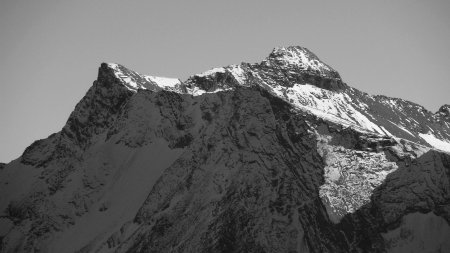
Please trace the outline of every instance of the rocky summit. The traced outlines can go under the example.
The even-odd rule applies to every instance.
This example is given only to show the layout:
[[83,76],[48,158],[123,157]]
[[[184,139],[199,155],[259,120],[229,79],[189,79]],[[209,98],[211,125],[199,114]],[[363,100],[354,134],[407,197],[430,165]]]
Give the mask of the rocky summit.
[[71,114],[62,130],[30,145],[19,158],[7,164],[0,164],[0,252],[323,252],[450,252],[450,129],[449,104],[434,113],[417,104],[398,98],[369,95],[346,84],[338,73],[306,48],[294,46],[276,48],[261,63],[245,63],[216,68],[192,76],[185,80],[142,75],[118,64],[101,63],[97,78]]

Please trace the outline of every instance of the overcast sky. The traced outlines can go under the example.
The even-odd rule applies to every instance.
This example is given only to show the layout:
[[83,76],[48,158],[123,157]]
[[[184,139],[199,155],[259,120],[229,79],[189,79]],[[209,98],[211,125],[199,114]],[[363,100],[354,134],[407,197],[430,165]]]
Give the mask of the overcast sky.
[[339,72],[346,83],[371,94],[380,94],[407,99],[422,105],[434,112],[443,104],[450,102],[450,1],[416,1],[412,0],[398,1],[383,0],[373,1],[356,0],[352,1],[216,1],[212,0],[198,1],[125,1],[121,0],[107,1],[96,0],[80,1],[39,1],[1,0],[0,8],[0,161],[7,162],[20,156],[24,149],[35,140],[45,138],[49,135],[60,130],[78,101],[82,98],[95,79],[100,62],[117,62],[143,74],[185,78],[192,74],[199,73],[214,67],[244,62],[260,62],[276,46],[300,45],[308,48]]

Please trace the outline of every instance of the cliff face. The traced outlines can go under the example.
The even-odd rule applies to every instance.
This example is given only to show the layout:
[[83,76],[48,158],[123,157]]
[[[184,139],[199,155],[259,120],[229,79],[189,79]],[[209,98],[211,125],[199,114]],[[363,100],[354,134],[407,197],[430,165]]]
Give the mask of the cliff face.
[[187,81],[141,75],[118,64],[102,64],[96,81],[76,107],[61,131],[31,145],[21,157],[0,169],[0,220],[1,252],[387,252],[443,252],[450,247],[450,124],[445,105],[435,115],[418,105],[404,100],[366,94],[346,85],[335,70],[321,61],[307,49],[300,47],[276,48],[262,63],[233,65],[213,69],[191,77]]

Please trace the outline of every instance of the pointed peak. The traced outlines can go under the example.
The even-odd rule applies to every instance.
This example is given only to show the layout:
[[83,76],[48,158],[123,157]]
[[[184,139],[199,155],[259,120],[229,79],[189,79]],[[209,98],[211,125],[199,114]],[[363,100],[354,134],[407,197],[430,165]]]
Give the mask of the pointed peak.
[[336,79],[340,79],[339,73],[322,61],[311,51],[305,47],[297,46],[289,46],[287,47],[278,47],[274,48],[270,54],[263,62],[264,63],[270,65],[276,65],[280,66],[284,68],[293,68],[297,70],[308,72],[312,74],[319,75],[327,77]]
[[307,54],[311,54],[313,57],[317,58],[317,56],[308,49],[306,47],[296,46],[289,46],[285,47],[276,47],[272,50],[271,55],[290,54],[297,54],[297,55],[301,53]]
[[304,62],[306,63],[310,61],[316,61],[320,62],[319,58],[307,48],[299,46],[290,46],[286,47],[275,47],[266,59],[273,60],[277,60],[286,62],[290,64],[300,64]]

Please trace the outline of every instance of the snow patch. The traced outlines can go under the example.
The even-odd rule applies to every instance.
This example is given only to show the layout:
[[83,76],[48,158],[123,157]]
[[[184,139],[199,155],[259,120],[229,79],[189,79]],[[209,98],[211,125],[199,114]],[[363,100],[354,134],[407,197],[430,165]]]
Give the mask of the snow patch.
[[319,187],[319,195],[326,209],[331,221],[338,224],[342,218],[349,213],[353,213],[364,205],[370,202],[371,197],[375,188],[382,184],[387,176],[398,168],[395,162],[390,162],[386,157],[384,153],[375,153],[345,149],[345,147],[328,145],[327,141],[331,140],[331,137],[318,135],[318,150],[325,161],[324,175],[325,183]]
[[429,144],[435,148],[450,153],[450,142],[448,141],[439,139],[430,132],[426,134],[424,134],[420,133],[419,136],[423,139]]
[[233,88],[218,88],[212,91],[206,91],[197,87],[195,87],[191,89],[189,88],[187,88],[187,93],[192,95],[193,96],[199,96],[204,94],[208,94],[220,92],[224,91],[233,90]]
[[155,76],[142,75],[136,72],[127,69],[115,63],[107,63],[108,67],[114,70],[114,74],[117,78],[121,80],[125,87],[131,91],[136,92],[140,89],[148,89],[155,86],[155,85],[162,89],[167,90],[174,91],[178,92],[177,86],[181,84],[180,80],[176,78],[159,77]]
[[412,136],[415,137],[415,135],[409,131],[404,127],[403,126],[394,124],[395,125],[402,130]]
[[121,69],[118,64],[114,63],[107,63],[108,67],[114,70],[114,75],[123,82],[125,87],[131,91],[135,92],[139,89],[145,88],[137,84],[133,79],[124,73]]
[[318,149],[319,153],[324,159],[326,165],[324,169],[324,184],[319,187],[319,195],[323,203],[332,222],[337,223],[346,215],[354,212],[369,202],[375,188],[382,184],[387,176],[398,168],[395,162],[390,162],[386,157],[384,153],[376,153],[352,150],[339,146],[328,145],[328,141],[332,140],[331,136],[323,136],[318,134]]
[[395,136],[394,135],[390,133],[387,129],[382,126],[379,127],[384,131],[387,136],[391,137]]
[[166,88],[167,87],[168,87],[172,88],[181,83],[179,79],[175,78],[160,77],[152,76],[144,76],[145,79],[152,82],[156,83],[158,86]]
[[240,65],[232,65],[228,67],[228,69],[233,76],[240,85],[243,85],[245,82],[246,81],[245,74],[244,70],[242,69]]
[[200,74],[196,74],[195,76],[202,77],[211,75],[219,72],[220,73],[224,73],[226,72],[225,68],[221,67],[217,67],[219,68],[214,68],[206,71]]
[[380,127],[371,121],[354,107],[351,98],[346,94],[342,93],[338,93],[324,89],[308,84],[294,84],[292,87],[287,88],[282,86],[277,86],[273,88],[273,92],[280,97],[285,99],[298,108],[308,111],[320,117],[338,124],[349,126],[361,131],[366,131],[383,135],[387,134]]

